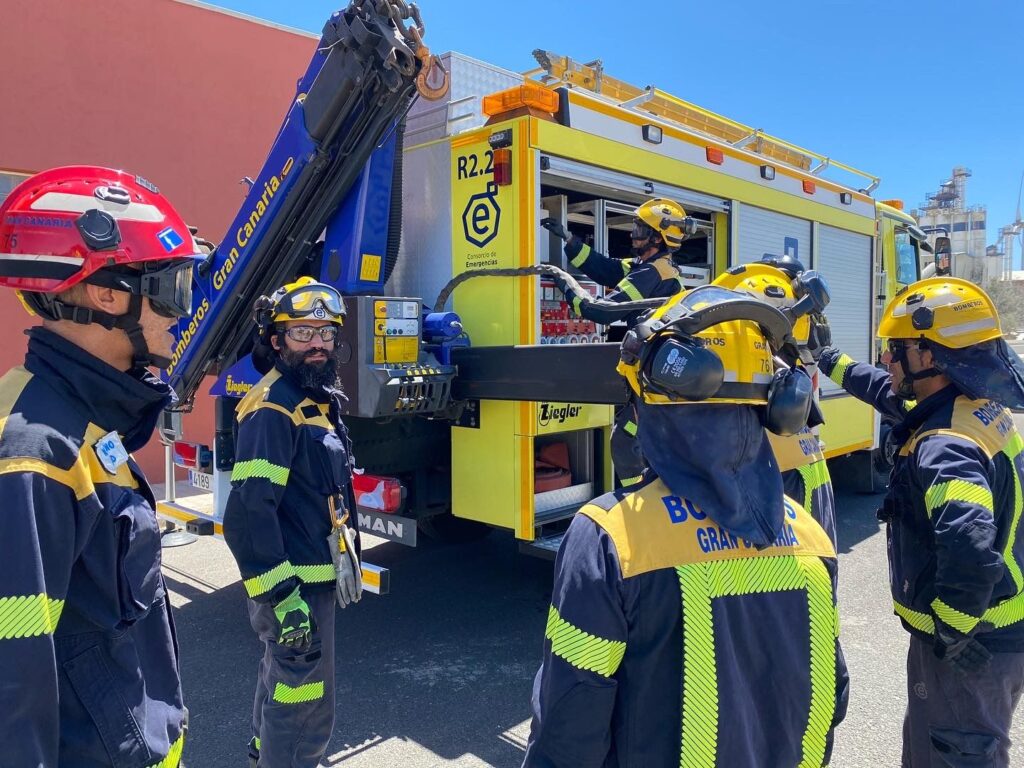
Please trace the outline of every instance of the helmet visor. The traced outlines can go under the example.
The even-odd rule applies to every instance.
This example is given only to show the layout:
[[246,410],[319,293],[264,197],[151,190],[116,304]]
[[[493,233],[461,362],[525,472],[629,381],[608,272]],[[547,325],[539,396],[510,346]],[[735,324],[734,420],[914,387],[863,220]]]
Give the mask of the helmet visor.
[[333,287],[321,285],[315,285],[293,291],[280,300],[275,312],[275,319],[280,319],[280,315],[284,315],[291,319],[311,318],[320,319],[332,319],[338,321],[344,316],[345,311],[341,294]]

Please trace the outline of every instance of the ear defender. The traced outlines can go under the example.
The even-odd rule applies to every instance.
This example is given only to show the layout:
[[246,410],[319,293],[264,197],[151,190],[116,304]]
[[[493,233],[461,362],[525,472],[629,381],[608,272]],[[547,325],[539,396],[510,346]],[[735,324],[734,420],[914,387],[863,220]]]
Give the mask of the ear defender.
[[813,401],[813,384],[811,378],[802,368],[784,368],[776,371],[769,386],[764,415],[764,427],[779,436],[789,436],[799,431],[807,424]]
[[647,377],[651,389],[674,399],[700,401],[713,397],[724,381],[724,369],[721,359],[696,339],[674,336],[669,336],[662,341],[648,358]]

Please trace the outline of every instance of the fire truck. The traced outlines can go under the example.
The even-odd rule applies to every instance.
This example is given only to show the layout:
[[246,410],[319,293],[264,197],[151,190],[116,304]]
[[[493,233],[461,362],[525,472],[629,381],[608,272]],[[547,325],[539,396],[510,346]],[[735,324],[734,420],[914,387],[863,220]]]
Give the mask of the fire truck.
[[[191,444],[167,424],[167,494],[157,513],[197,533],[219,535],[232,465],[233,408],[258,378],[247,355],[251,336],[250,308],[256,296],[304,273],[335,285],[345,294],[348,313],[339,339],[347,421],[361,473],[355,479],[359,526],[370,534],[415,546],[419,533],[466,541],[496,527],[512,531],[524,550],[552,555],[566,521],[586,501],[614,487],[608,445],[615,404],[626,401],[625,386],[615,373],[617,326],[602,328],[572,315],[545,271],[550,265],[567,271],[598,298],[603,292],[567,264],[559,242],[538,224],[551,216],[603,253],[627,255],[633,208],[653,195],[677,200],[697,224],[675,257],[689,286],[704,284],[726,269],[774,255],[790,255],[826,276],[832,290],[827,313],[836,345],[858,360],[877,359],[874,331],[887,297],[917,278],[923,234],[909,215],[872,197],[880,179],[650,87],[639,88],[606,75],[598,62],[585,64],[545,51],[533,51],[538,67],[519,74],[452,52],[432,58],[377,29],[393,48],[356,41],[352,5],[329,22],[273,147],[238,215],[196,282],[194,316],[180,322],[174,363],[165,374],[185,402],[215,373],[216,425],[214,446]],[[824,380],[820,398],[826,421],[820,434],[827,455],[870,468],[881,428],[873,412]],[[423,83],[431,62],[449,86],[415,99],[415,79]],[[175,480],[184,473],[207,494],[175,498]],[[386,590],[387,573],[368,567],[367,584]],[[387,67],[394,50],[407,71]],[[352,108],[365,126],[358,144]]]

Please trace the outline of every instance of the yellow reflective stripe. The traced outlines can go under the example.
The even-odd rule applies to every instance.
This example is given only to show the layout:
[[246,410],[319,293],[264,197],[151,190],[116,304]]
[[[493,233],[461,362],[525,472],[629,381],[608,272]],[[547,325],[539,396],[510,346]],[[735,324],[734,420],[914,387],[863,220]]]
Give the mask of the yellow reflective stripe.
[[803,480],[804,486],[804,509],[810,512],[813,510],[813,494],[817,489],[830,482],[830,476],[828,472],[826,461],[822,459],[807,465],[796,467]]
[[839,386],[843,386],[843,382],[847,369],[856,362],[850,357],[844,353],[839,358],[828,375],[831,380]]
[[185,735],[183,732],[175,742],[171,745],[167,756],[162,760],[148,767],[149,768],[176,768],[179,766],[183,750]]
[[628,278],[625,278],[617,284],[617,289],[627,295],[630,299],[635,301],[642,300],[644,298],[637,288],[632,283]]
[[958,501],[981,506],[989,512],[993,512],[993,497],[989,489],[964,480],[951,480],[946,482],[933,485],[926,491],[925,500],[927,510],[929,514],[939,507],[951,501]]
[[998,629],[1017,623],[1024,620],[1024,594],[1018,594],[986,610],[982,617],[982,621],[986,622]]
[[295,575],[295,570],[291,563],[286,560],[269,571],[244,581],[244,586],[249,597],[254,598],[268,592],[281,583]]
[[798,562],[806,577],[810,627],[810,663],[811,697],[808,722],[802,741],[803,753],[799,768],[819,768],[824,762],[827,738],[834,717],[836,680],[835,671],[838,612],[834,603],[831,579],[823,562],[817,558],[799,558]]
[[323,698],[324,692],[324,681],[304,684],[296,687],[292,687],[280,682],[276,683],[273,698],[276,702],[287,704],[298,704],[317,700]]
[[235,463],[230,480],[235,481],[242,481],[253,478],[261,478],[269,480],[273,484],[284,486],[287,482],[290,471],[288,467],[276,465],[264,459],[254,459]]
[[719,709],[712,609],[712,593],[709,588],[708,563],[676,567],[683,601],[683,635],[684,645],[680,761],[680,768],[715,768],[716,760]]
[[633,485],[639,483],[643,478],[643,474],[635,476],[626,478],[620,478],[620,481],[623,487]]
[[689,564],[676,568],[683,599],[684,666],[680,768],[715,768],[717,755],[718,711],[717,677],[711,600],[719,597],[803,589],[807,592],[809,617],[811,698],[807,727],[802,740],[803,753],[800,768],[821,768],[835,707],[835,642],[838,619],[832,596],[832,584],[826,567],[819,558],[779,556]]
[[628,275],[632,267],[632,259],[621,259],[620,262],[622,266],[623,272],[623,276]]
[[317,565],[295,565],[294,568],[295,573],[302,582],[307,583],[334,582],[336,578],[336,573],[333,564],[321,564]]
[[555,606],[551,604],[545,634],[551,642],[552,653],[558,656],[574,667],[594,672],[606,677],[610,677],[615,674],[622,660],[626,646],[625,642],[610,640],[598,637],[582,630],[561,618]]
[[579,252],[575,257],[571,259],[571,264],[578,268],[582,266],[589,256],[591,252],[590,246],[584,243]]
[[574,296],[572,300],[572,307],[573,311],[577,316],[581,316],[581,307],[583,298],[579,296]]
[[936,617],[948,625],[965,634],[970,633],[976,626],[981,619],[962,612],[950,606],[940,599],[936,598],[931,602],[931,607]]
[[1013,551],[1017,538],[1017,532],[1024,505],[1024,494],[1022,490],[1020,476],[1017,464],[1017,460],[1024,449],[1024,441],[1019,433],[1014,432],[1003,451],[1010,461],[1012,474],[1014,479],[1014,499],[1013,514],[1009,529],[1009,533],[1003,553],[1004,562],[1012,577],[1016,586],[1018,597],[1024,590],[1024,577]]
[[934,634],[935,627],[933,618],[929,615],[914,610],[895,601],[893,603],[895,614],[902,618],[911,626],[920,631],[930,634]]
[[5,597],[0,599],[0,640],[22,638],[53,634],[59,621],[65,601],[53,599],[44,593],[34,595]]

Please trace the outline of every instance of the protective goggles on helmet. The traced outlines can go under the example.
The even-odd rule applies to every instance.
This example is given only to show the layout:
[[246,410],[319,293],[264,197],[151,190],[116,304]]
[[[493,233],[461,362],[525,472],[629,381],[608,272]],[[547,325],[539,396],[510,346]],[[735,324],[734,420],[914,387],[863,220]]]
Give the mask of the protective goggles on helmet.
[[340,323],[345,314],[344,304],[340,292],[330,286],[319,284],[297,289],[287,294],[279,300],[274,308],[274,322],[281,322],[289,320],[309,318],[321,320],[330,320]]
[[200,254],[192,258],[155,262],[142,262],[139,269],[120,266],[109,267],[94,273],[86,278],[86,282],[147,297],[154,312],[164,317],[188,317],[191,313],[193,268],[204,258]]
[[654,228],[639,218],[634,218],[630,238],[634,240],[644,241],[654,237],[660,237],[660,233]]

